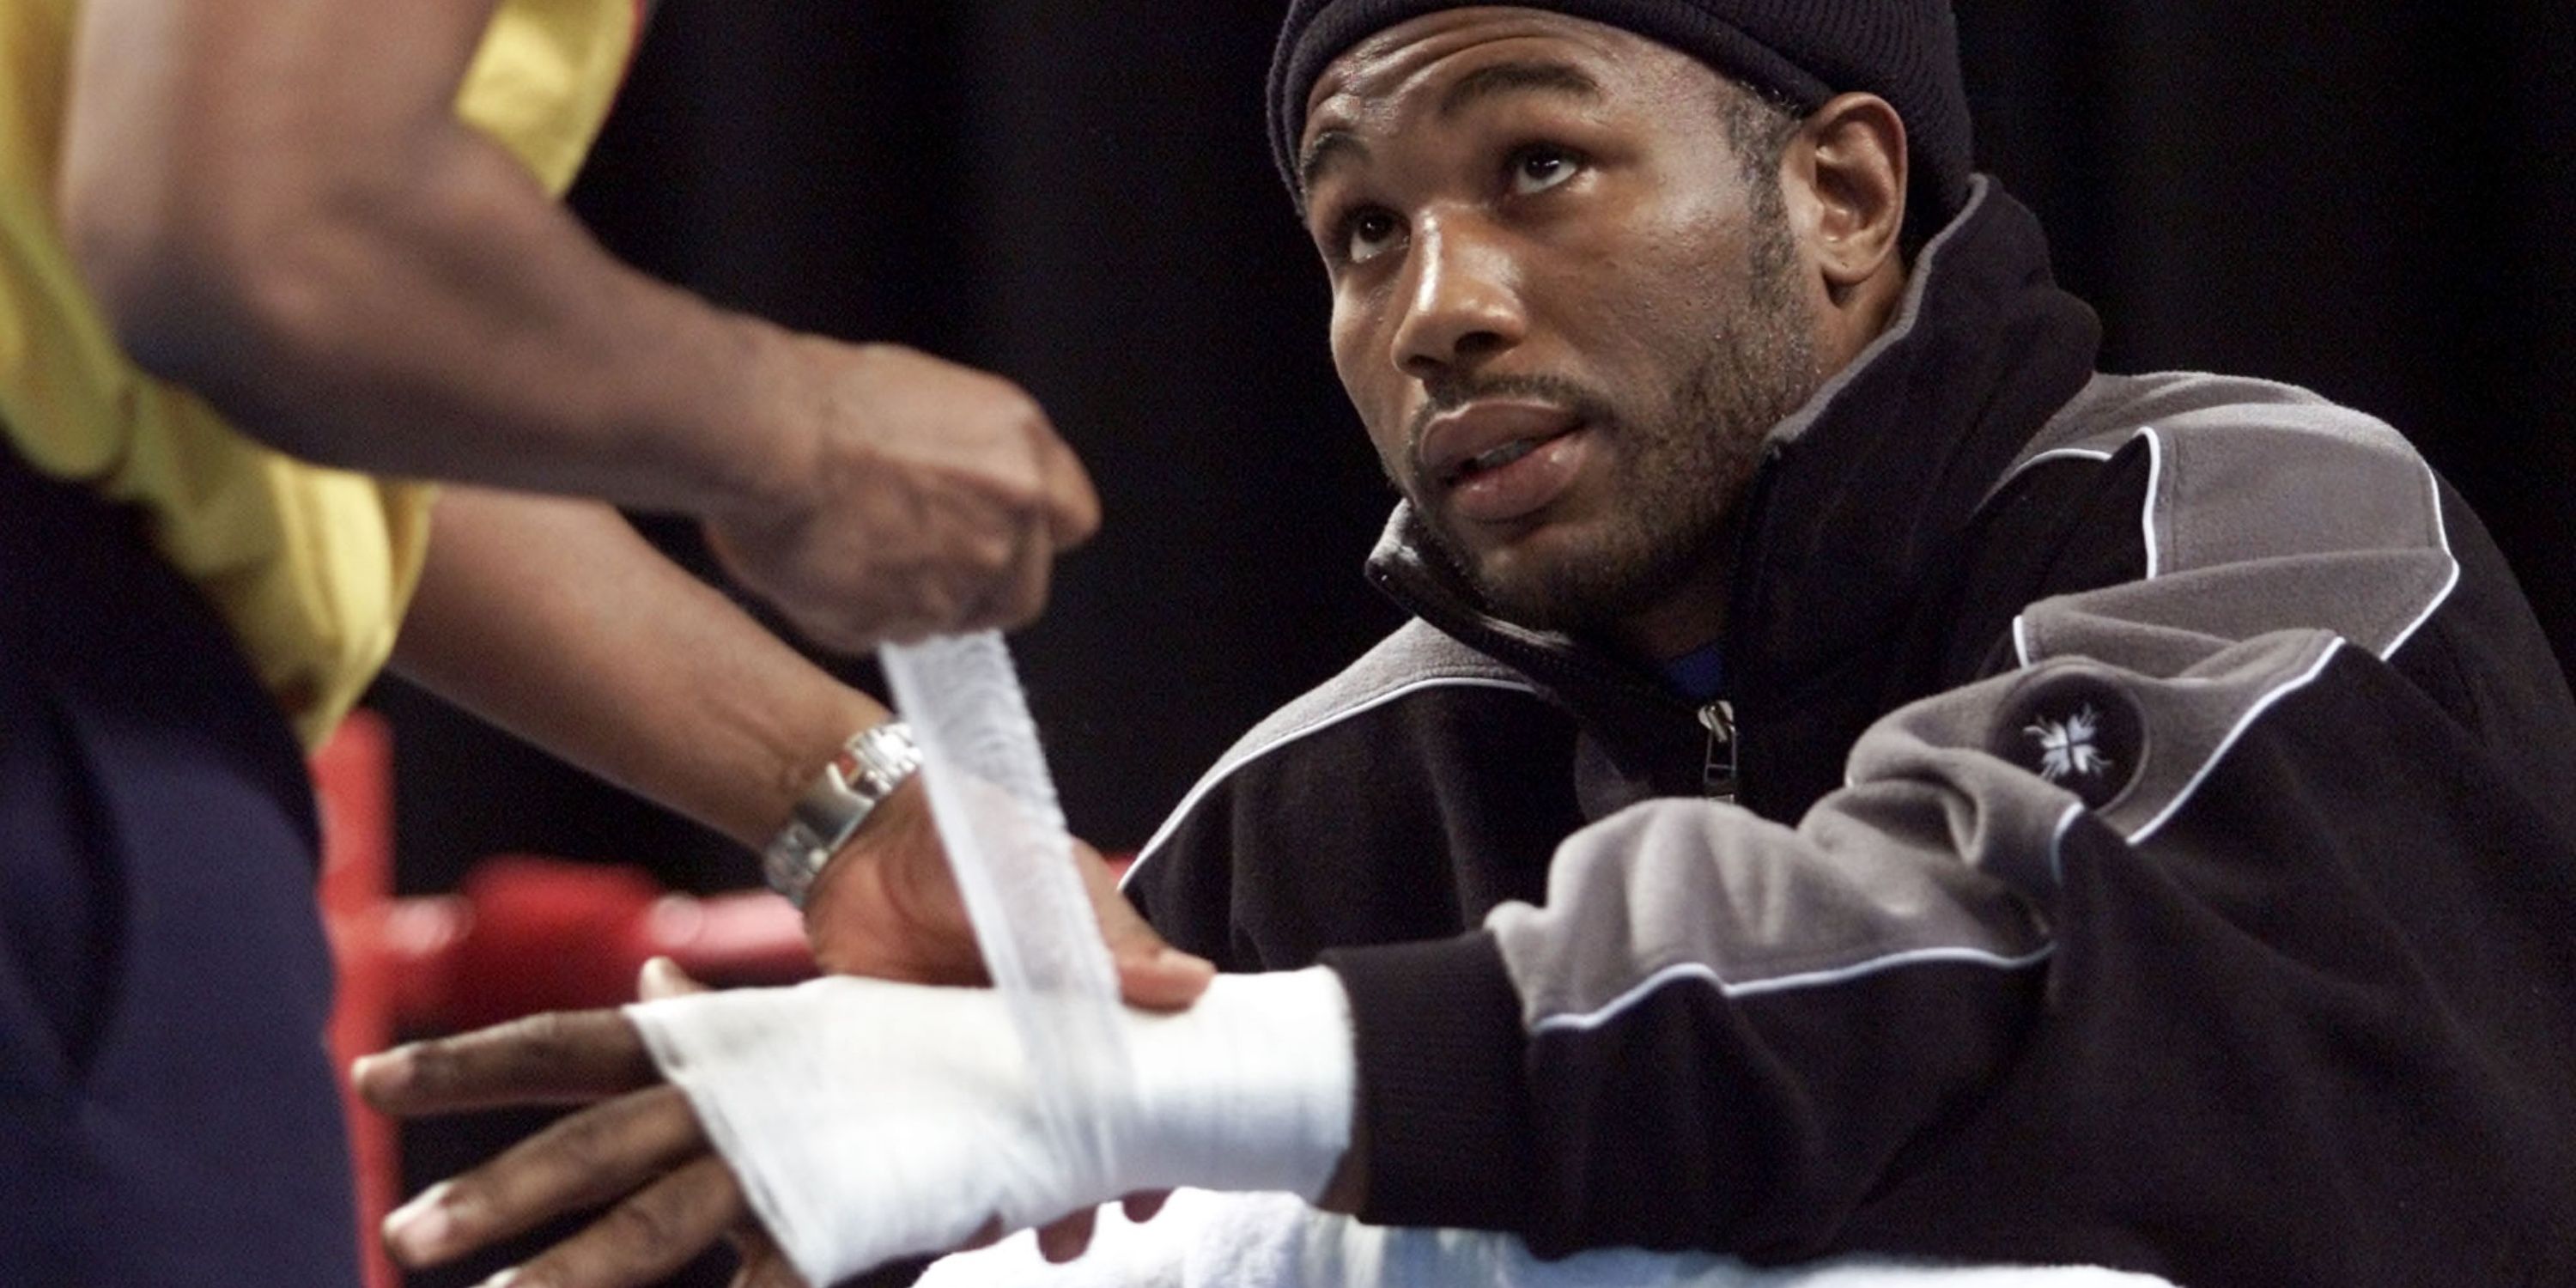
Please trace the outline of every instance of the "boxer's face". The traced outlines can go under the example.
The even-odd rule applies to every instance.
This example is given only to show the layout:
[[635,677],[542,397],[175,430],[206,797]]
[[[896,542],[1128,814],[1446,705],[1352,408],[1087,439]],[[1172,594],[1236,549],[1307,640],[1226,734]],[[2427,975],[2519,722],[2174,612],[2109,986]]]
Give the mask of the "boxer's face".
[[1621,30],[1542,11],[1486,8],[1438,12],[1380,32],[1331,63],[1314,88],[1300,151],[1310,229],[1332,277],[1334,361],[1388,473],[1434,535],[1504,617],[1532,626],[1607,634],[1648,652],[1677,652],[1705,641],[1665,628],[1677,599],[1723,604],[1725,523],[1748,482],[1764,434],[1819,387],[1812,311],[1773,156],[1744,159],[1725,125],[1733,87],[1699,61]]

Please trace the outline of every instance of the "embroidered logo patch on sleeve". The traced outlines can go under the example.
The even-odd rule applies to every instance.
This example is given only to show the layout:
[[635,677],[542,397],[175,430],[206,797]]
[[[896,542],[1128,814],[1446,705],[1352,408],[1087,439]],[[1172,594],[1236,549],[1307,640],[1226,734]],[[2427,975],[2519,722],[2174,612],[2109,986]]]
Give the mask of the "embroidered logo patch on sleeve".
[[2115,684],[2094,676],[2077,674],[2046,678],[2029,686],[2004,708],[1992,735],[1988,750],[2079,796],[2090,810],[2107,809],[2136,780],[2144,754],[2143,720],[2133,700]]

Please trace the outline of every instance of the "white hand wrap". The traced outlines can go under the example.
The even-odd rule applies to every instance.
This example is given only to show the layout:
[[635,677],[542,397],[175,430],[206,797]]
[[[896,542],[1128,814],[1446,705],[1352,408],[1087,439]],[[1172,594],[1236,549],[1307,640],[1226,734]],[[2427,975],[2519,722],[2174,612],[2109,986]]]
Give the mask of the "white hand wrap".
[[1002,997],[994,992],[832,977],[789,989],[741,990],[652,1001],[627,1008],[664,1075],[683,1089],[768,1229],[809,1283],[831,1283],[897,1256],[954,1249],[994,1216],[1013,1229],[1044,1222],[1133,1191],[1183,1186],[1319,1197],[1348,1146],[1356,1079],[1347,997],[1327,968],[1277,974],[1220,976],[1191,1009],[1170,1015],[1122,1011],[1135,1080],[1122,1086],[1062,1086],[1095,1131],[1048,1132],[1037,1083],[1052,1074],[1045,1052],[1025,1059]]

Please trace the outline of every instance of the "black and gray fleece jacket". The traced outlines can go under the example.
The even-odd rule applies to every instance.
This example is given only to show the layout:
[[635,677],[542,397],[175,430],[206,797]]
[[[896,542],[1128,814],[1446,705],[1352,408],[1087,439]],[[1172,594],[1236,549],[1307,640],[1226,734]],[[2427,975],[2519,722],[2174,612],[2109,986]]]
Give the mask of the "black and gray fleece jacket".
[[1419,619],[1253,731],[1202,780],[1143,853],[1127,889],[1166,936],[1234,971],[1332,965],[1355,1007],[1369,1221],[1514,1230],[1544,1256],[1600,1245],[1717,1249],[1772,1263],[1847,1251],[2127,1267],[2193,1285],[2576,1284],[2576,706],[2505,564],[2468,510],[2390,427],[2291,387],[2208,375],[2098,375],[2093,315],[2051,283],[2036,221],[1984,181],[1968,210],[1925,251],[1891,331],[1773,435],[1741,531],[1724,650],[1733,736],[1647,673],[1583,643],[1502,623],[1416,541],[1400,508],[1368,572]]

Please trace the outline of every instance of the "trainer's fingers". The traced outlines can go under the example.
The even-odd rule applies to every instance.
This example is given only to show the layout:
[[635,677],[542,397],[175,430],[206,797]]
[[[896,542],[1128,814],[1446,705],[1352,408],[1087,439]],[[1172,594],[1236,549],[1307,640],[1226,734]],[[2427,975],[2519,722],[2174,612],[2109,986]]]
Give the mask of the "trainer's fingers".
[[654,1083],[659,1077],[633,1024],[614,1010],[545,1013],[466,1034],[410,1044],[358,1060],[351,1071],[356,1090],[375,1108],[396,1115],[418,1115],[511,1105],[586,1102]]
[[1056,553],[1046,533],[1033,530],[1024,533],[1014,556],[1014,565],[1006,587],[1003,591],[1007,607],[1001,615],[1004,619],[1021,625],[1037,617],[1047,602],[1052,570]]
[[1205,960],[1165,945],[1134,954],[1120,953],[1113,958],[1123,1000],[1133,1006],[1150,1011],[1177,1011],[1190,1006],[1206,989],[1216,973],[1214,967]]
[[706,1140],[681,1091],[664,1086],[614,1099],[559,1120],[477,1168],[431,1188],[385,1220],[385,1242],[399,1261],[414,1267],[441,1262],[525,1230],[564,1213],[589,1208],[626,1193],[682,1163],[705,1156]]
[[1096,1209],[1086,1208],[1039,1228],[1036,1235],[1037,1245],[1043,1257],[1051,1263],[1063,1263],[1079,1257],[1087,1249],[1094,1234]]
[[1051,433],[1044,435],[1038,445],[1041,482],[1047,496],[1048,533],[1057,550],[1080,545],[1096,533],[1102,520],[1101,502],[1085,468],[1069,445]]
[[766,1259],[757,1261],[745,1260],[730,1283],[729,1288],[810,1288],[783,1256],[773,1253]]
[[1171,1190],[1154,1190],[1134,1193],[1124,1196],[1121,1201],[1123,1213],[1131,1223],[1143,1223],[1152,1220],[1161,1211],[1171,1195]]
[[1150,1010],[1179,1010],[1195,1002],[1213,979],[1215,967],[1204,959],[1171,947],[1142,917],[1119,890],[1107,864],[1093,849],[1077,841],[1076,863],[1105,943],[1109,946],[1119,978],[1122,997],[1128,1004]]
[[673,1171],[605,1213],[583,1231],[520,1266],[518,1282],[550,1288],[631,1288],[660,1282],[715,1243],[747,1213],[739,1186],[719,1156],[709,1154]]
[[746,1220],[736,1225],[726,1237],[733,1243],[741,1263],[728,1288],[809,1288],[783,1253],[756,1222]]
[[1009,1232],[998,1216],[989,1219],[958,1247],[958,1251],[974,1250],[990,1246],[998,1242]]
[[959,619],[965,626],[1008,630],[1027,625],[1039,615],[1045,604],[1055,550],[1046,530],[1033,520],[1016,534],[1007,567],[986,581],[983,591],[967,607]]

